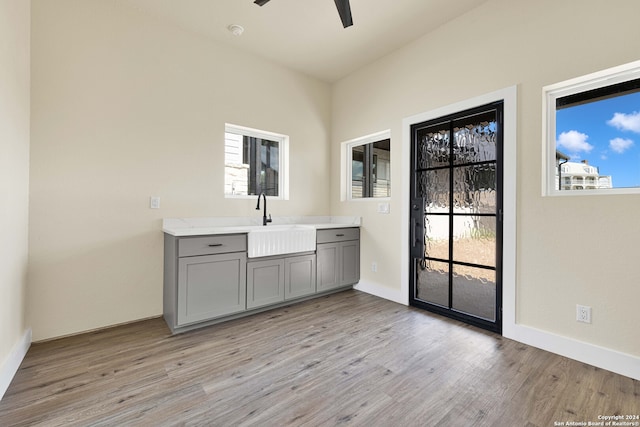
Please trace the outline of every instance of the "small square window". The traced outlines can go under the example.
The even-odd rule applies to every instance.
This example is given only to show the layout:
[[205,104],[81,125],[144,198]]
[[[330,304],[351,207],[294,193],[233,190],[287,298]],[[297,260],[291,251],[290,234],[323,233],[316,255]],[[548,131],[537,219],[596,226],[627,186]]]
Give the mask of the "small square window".
[[545,87],[543,91],[545,115],[543,123],[545,159],[543,178],[543,195],[610,194],[640,194],[640,60],[636,62]]
[[225,124],[225,185],[224,189],[225,197],[232,197],[255,196],[263,192],[267,195],[282,199],[288,199],[288,136],[234,125]]
[[343,179],[343,199],[389,198],[391,194],[391,176],[390,172],[391,156],[391,150],[390,131],[385,131],[343,143],[343,158],[346,164],[345,179]]

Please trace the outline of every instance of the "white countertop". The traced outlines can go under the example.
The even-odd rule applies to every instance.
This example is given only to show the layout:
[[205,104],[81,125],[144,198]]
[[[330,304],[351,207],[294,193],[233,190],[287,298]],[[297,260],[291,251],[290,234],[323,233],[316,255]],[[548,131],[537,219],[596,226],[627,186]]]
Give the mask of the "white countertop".
[[[263,227],[261,215],[252,217],[222,217],[200,218],[164,218],[162,232],[175,236],[190,236],[220,234],[247,233],[254,229]],[[272,222],[266,226],[275,225],[301,224],[320,229],[359,227],[361,223],[361,217],[331,216],[291,216],[289,217],[273,217]]]

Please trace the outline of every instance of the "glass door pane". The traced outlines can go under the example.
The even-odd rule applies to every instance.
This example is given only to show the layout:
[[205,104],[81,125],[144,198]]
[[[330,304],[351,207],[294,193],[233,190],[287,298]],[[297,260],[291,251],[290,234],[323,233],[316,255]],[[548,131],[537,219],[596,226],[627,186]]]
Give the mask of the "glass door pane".
[[453,269],[452,292],[452,309],[488,320],[495,321],[496,287],[495,274],[494,270],[455,265]]
[[422,262],[416,259],[416,296],[418,299],[445,307],[449,306],[449,263],[434,261]]

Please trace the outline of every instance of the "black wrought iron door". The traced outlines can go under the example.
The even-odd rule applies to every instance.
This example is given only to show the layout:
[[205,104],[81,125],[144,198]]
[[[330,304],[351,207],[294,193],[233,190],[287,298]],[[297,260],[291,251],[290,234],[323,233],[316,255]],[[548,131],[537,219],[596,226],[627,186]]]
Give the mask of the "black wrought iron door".
[[502,102],[469,110],[412,126],[411,217],[411,265],[410,304],[473,324],[497,332],[501,332],[502,288],[501,284],[502,236]]

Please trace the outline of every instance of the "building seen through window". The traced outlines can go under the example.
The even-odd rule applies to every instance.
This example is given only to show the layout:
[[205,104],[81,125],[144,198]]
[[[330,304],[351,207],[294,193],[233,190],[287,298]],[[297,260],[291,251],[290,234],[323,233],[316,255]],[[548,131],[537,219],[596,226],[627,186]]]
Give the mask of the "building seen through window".
[[560,190],[589,190],[613,188],[612,179],[611,175],[601,175],[598,167],[590,165],[587,159],[579,162],[570,161],[569,156],[557,150],[556,155],[557,160],[556,173],[556,187]]

